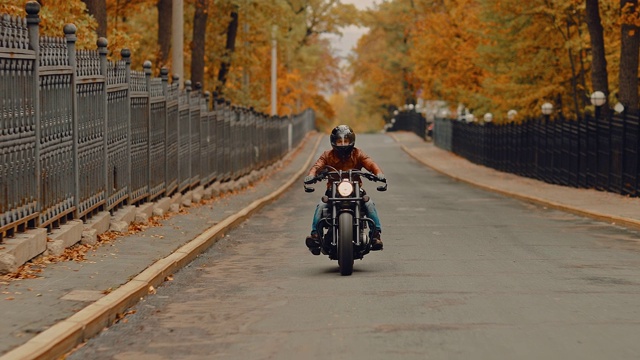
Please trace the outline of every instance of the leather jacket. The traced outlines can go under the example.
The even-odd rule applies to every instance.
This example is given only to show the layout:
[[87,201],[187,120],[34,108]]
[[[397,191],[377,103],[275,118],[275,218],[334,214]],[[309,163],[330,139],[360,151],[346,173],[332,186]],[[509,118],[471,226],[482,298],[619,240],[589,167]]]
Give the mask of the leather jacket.
[[[327,165],[336,168],[336,169],[345,171],[353,169],[361,170],[363,168],[376,175],[383,173],[378,165],[363,151],[358,148],[354,148],[348,159],[341,159],[333,149],[329,150],[323,152],[316,162],[311,168],[308,175],[313,176],[317,175],[318,172],[323,170]],[[330,188],[330,182],[326,183]]]

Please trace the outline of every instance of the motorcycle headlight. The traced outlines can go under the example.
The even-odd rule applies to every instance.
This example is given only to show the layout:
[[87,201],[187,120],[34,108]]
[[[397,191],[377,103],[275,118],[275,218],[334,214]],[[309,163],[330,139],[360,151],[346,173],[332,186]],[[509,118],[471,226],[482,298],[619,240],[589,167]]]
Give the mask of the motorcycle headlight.
[[338,192],[341,196],[346,197],[352,194],[353,190],[353,186],[350,182],[346,181],[342,181],[338,186],[337,191],[338,189]]

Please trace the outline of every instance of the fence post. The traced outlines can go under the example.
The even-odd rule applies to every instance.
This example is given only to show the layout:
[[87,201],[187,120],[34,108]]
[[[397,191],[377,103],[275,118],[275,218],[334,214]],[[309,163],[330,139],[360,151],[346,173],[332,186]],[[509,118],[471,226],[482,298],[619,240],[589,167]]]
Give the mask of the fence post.
[[147,110],[146,108],[147,115],[146,117],[148,122],[146,128],[147,126],[147,146],[146,148],[147,166],[146,172],[147,174],[146,178],[147,182],[147,196],[144,198],[147,199],[151,196],[152,185],[151,176],[152,176],[151,167],[152,162],[151,153],[152,128],[151,125],[151,101],[152,97],[151,92],[151,69],[152,65],[151,61],[147,60],[143,64],[143,69],[145,76],[145,80],[147,92]]
[[101,37],[97,40],[98,52],[100,59],[100,73],[104,78],[104,109],[103,137],[103,156],[104,178],[104,193],[105,209],[107,209],[109,192],[108,188],[109,184],[108,147],[108,119],[109,115],[108,110],[109,109],[108,102],[108,75],[107,68],[108,64],[107,57],[108,51],[107,47],[108,43],[107,38]]
[[162,92],[165,99],[165,138],[164,147],[166,156],[165,157],[165,196],[169,196],[169,188],[170,184],[169,177],[169,128],[168,100],[169,98],[168,89],[168,76],[169,70],[165,67],[161,67],[160,74],[162,82]]
[[188,167],[187,165],[188,172],[187,177],[188,181],[187,190],[191,190],[193,179],[192,159],[193,153],[192,131],[191,108],[191,98],[192,84],[190,80],[186,80],[184,84],[186,93],[187,111],[187,117],[186,117],[188,133],[187,140],[188,144],[187,155],[188,153],[187,161]]
[[287,148],[289,153],[292,149],[293,125],[291,116],[289,113],[288,120],[288,146]]
[[131,154],[132,156],[131,138],[132,134],[131,129],[131,58],[131,51],[125,48],[121,50],[121,56],[125,64],[125,74],[127,86],[127,96],[125,109],[127,122],[127,158],[127,179],[125,179],[127,185],[128,203],[131,204],[132,194],[132,163]]
[[204,110],[206,114],[206,129],[201,129],[201,130],[205,136],[205,142],[203,145],[201,142],[201,149],[206,149],[200,153],[202,158],[201,164],[201,179],[203,179],[202,185],[207,186],[211,182],[212,178],[212,170],[210,161],[210,157],[212,154],[210,145],[211,139],[211,126],[212,121],[211,100],[211,94],[209,91],[205,91],[204,94],[205,99],[205,103]]
[[[33,97],[34,101],[33,106],[36,144],[35,145],[35,182],[36,194],[33,195],[36,200],[36,212],[40,212],[42,207],[41,200],[41,190],[42,186],[41,179],[41,165],[40,161],[41,143],[41,119],[40,102],[39,79],[40,45],[39,25],[40,19],[39,17],[40,5],[37,1],[29,1],[25,7],[27,14],[26,19],[28,28],[29,42],[35,54],[35,60],[33,66]],[[36,218],[36,226],[38,221]]]
[[79,213],[80,189],[79,159],[78,158],[79,153],[78,148],[79,137],[78,120],[77,78],[77,67],[76,50],[75,46],[77,39],[76,33],[78,28],[73,24],[66,24],[63,29],[67,44],[67,53],[69,64],[72,70],[71,77],[71,110],[72,132],[72,150],[73,158],[74,190],[74,197],[73,204],[75,208],[75,217],[77,218]]

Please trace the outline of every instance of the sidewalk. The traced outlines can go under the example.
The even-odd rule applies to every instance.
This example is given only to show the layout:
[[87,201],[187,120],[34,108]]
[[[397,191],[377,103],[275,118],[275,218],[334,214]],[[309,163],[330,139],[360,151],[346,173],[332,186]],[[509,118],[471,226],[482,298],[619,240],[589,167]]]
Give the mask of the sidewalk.
[[[323,136],[313,134],[306,138],[298,149],[284,159],[280,165],[254,186],[182,209],[179,214],[149,225],[143,231],[114,239],[86,253],[84,259],[47,264],[35,279],[0,282],[2,317],[0,324],[0,360],[13,359],[55,359],[125,315],[127,310],[144,296],[155,291],[154,287],[171,278],[171,274],[186,265],[230,229],[276,198],[308,170]],[[640,199],[592,190],[563,187],[500,172],[474,164],[454,154],[440,149],[411,133],[400,132],[389,134],[413,157],[427,166],[450,177],[476,186],[523,200],[625,226],[640,228]]]
[[31,278],[10,281],[6,277],[0,281],[2,320],[0,324],[0,359],[56,359],[125,315],[128,308],[138,302],[140,298],[155,291],[154,287],[169,279],[174,272],[185,266],[231,229],[280,195],[306,172],[310,166],[321,139],[320,134],[312,133],[304,139],[301,145],[265,172],[265,176],[253,185],[242,190],[230,192],[211,200],[194,203],[163,219],[140,227],[142,231],[111,239],[83,254],[76,253],[71,256],[78,260],[48,263],[32,267]]
[[628,227],[640,228],[640,198],[632,198],[593,189],[581,189],[550,184],[537,180],[497,171],[490,168],[474,164],[467,160],[452,153],[441,149],[410,132],[396,132],[388,134],[397,141],[410,156],[436,171],[460,181],[488,190],[522,200],[592,218],[597,220]]

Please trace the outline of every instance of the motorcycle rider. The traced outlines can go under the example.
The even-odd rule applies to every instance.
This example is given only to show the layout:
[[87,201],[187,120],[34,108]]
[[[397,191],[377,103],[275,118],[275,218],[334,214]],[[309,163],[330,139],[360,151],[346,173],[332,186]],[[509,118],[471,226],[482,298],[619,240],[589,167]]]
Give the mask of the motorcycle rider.
[[[347,125],[339,125],[332,130],[330,137],[332,149],[323,152],[317,161],[311,168],[304,180],[306,182],[311,182],[318,172],[324,169],[327,165],[343,171],[354,169],[360,170],[364,168],[378,177],[378,180],[384,181],[385,177],[380,168],[371,158],[360,149],[355,147],[355,140],[356,136],[353,130]],[[320,202],[317,206],[313,217],[311,234],[305,239],[305,243],[313,255],[319,255],[321,251],[320,247],[321,243],[317,231],[317,225],[321,219],[324,208],[328,208],[327,204]],[[365,205],[366,215],[374,222],[375,226],[371,233],[372,245],[371,250],[382,250],[383,246],[381,238],[381,227],[380,220],[373,201],[370,199]],[[331,189],[331,183],[328,181],[327,188]]]

